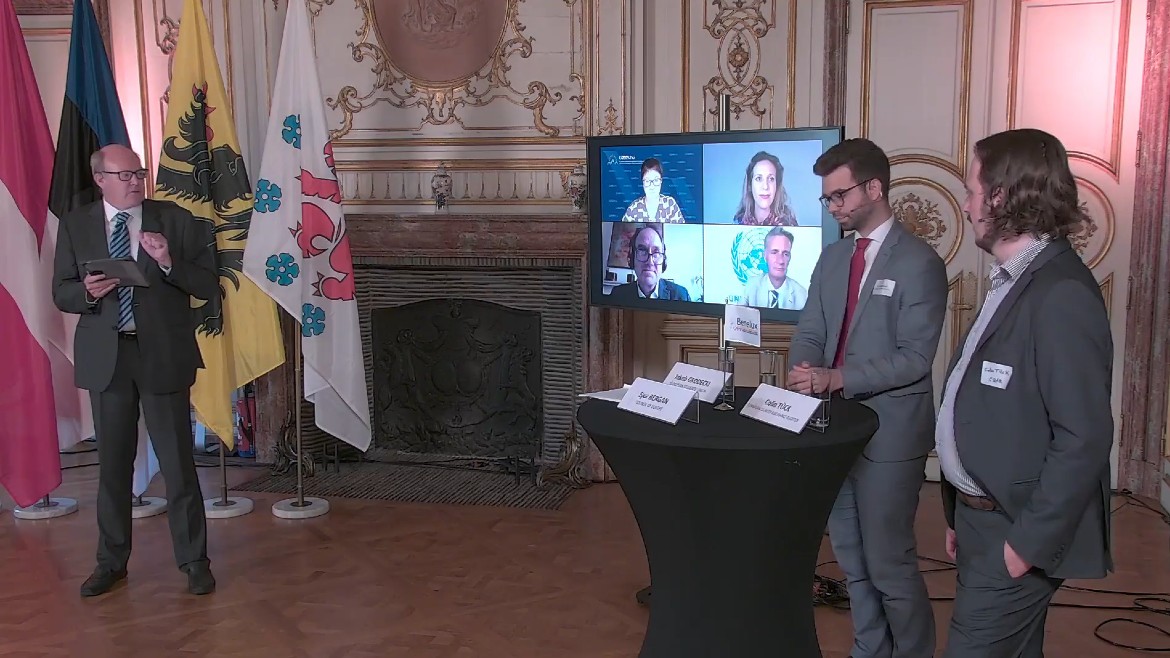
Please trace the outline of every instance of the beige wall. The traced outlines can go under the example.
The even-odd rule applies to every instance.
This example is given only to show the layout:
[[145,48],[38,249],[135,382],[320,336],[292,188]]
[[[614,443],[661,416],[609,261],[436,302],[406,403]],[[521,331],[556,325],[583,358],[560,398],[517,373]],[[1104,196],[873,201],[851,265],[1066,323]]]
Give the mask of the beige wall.
[[[557,214],[573,212],[567,197],[568,175],[584,159],[584,135],[713,130],[718,93],[730,93],[739,112],[733,128],[822,125],[824,2],[816,0],[735,3],[729,0],[508,0],[500,27],[501,50],[483,55],[483,67],[459,80],[427,84],[396,68],[378,35],[380,0],[310,0],[321,79],[337,144],[340,175],[348,203],[366,212],[429,212],[430,175],[444,161],[455,179],[452,212],[486,214]],[[962,180],[971,146],[980,136],[1012,126],[1033,125],[1053,131],[1069,145],[1084,199],[1097,224],[1076,242],[1097,276],[1112,313],[1118,365],[1124,344],[1137,111],[1146,0],[857,0],[850,3],[846,102],[847,135],[869,135],[894,156],[894,201],[902,216],[947,259],[952,298],[936,365],[936,379],[978,306],[986,261],[966,236],[961,215]],[[153,169],[165,116],[171,51],[183,0],[118,0],[110,3],[111,35],[116,80],[133,141]],[[286,1],[204,0],[246,160],[255,171],[267,121],[268,89],[277,65]],[[649,313],[627,314],[632,360],[627,376],[661,377],[679,359],[713,360],[717,321]],[[60,16],[21,16],[52,130],[56,129],[67,57],[70,1],[64,0]],[[766,340],[782,347],[785,329],[766,327]],[[755,377],[749,366],[736,374],[745,383]],[[1076,71],[1076,84],[1067,84],[1070,62]]]

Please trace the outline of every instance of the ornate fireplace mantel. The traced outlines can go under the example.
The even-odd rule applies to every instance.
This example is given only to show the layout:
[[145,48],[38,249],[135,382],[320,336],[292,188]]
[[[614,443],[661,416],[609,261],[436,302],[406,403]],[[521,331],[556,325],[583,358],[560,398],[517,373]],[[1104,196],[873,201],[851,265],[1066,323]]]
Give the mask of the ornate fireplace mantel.
[[[515,216],[354,214],[346,216],[347,229],[355,262],[371,259],[394,262],[397,266],[432,265],[435,258],[467,267],[509,265],[512,261],[519,268],[541,261],[574,261],[574,270],[579,273],[582,290],[586,290],[588,223],[582,215]],[[583,320],[585,343],[582,378],[589,390],[619,387],[623,380],[623,313],[608,309],[592,309],[584,302],[580,310]],[[296,398],[291,360],[257,383],[257,450],[259,460],[269,462]],[[546,474],[579,482],[612,478],[600,455],[589,441],[569,441],[563,462]],[[296,344],[286,337],[286,351],[291,355]]]

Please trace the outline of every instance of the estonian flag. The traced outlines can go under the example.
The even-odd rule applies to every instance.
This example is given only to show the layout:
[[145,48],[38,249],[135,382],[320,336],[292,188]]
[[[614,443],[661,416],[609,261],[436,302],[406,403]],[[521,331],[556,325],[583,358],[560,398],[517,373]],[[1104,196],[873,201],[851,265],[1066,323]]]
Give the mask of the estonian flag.
[[111,68],[90,0],[75,0],[66,86],[53,171],[49,205],[57,217],[100,198],[89,164],[90,156],[100,148],[115,143],[130,146],[126,127]]
[[[67,77],[49,198],[50,209],[57,218],[63,218],[70,212],[101,198],[90,167],[90,156],[100,148],[115,143],[130,146],[124,118],[110,65],[92,5],[91,0],[75,0]],[[142,496],[159,469],[158,460],[145,426],[144,415],[140,409],[138,427],[139,437],[135,461],[132,489],[135,496]]]

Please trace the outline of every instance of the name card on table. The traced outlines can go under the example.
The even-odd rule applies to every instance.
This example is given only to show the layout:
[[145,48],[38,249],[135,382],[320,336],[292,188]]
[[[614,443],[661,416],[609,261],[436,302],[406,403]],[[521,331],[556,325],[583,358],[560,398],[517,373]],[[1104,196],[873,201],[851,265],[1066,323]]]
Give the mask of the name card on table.
[[760,312],[758,308],[730,304],[725,306],[724,335],[725,340],[757,347],[761,346],[761,329]]
[[718,398],[726,381],[731,378],[732,373],[726,373],[726,377],[720,370],[707,368],[681,362],[674,365],[664,382],[673,386],[695,391],[697,398],[703,402],[712,403]]
[[750,418],[796,433],[802,432],[812,415],[817,409],[821,400],[767,384],[761,384],[742,409],[741,414]]
[[618,404],[617,408],[671,424],[676,424],[684,411],[695,396],[695,391],[666,384],[643,378],[636,378]]

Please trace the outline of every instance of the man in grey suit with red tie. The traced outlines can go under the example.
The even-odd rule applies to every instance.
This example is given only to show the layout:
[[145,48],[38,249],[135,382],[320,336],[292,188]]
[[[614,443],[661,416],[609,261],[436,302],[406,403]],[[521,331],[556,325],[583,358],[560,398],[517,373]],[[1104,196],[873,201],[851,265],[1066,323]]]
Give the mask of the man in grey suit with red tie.
[[[209,594],[216,586],[207,561],[205,505],[194,466],[189,391],[203,362],[195,337],[196,319],[191,304],[191,296],[206,300],[220,294],[211,227],[173,203],[144,200],[146,171],[135,153],[125,146],[109,145],[93,155],[90,165],[103,199],[67,214],[60,221],[54,268],[54,301],[61,311],[81,315],[74,335],[76,386],[90,391],[99,463],[97,510],[99,534],[96,569],[80,588],[82,596],[104,595],[126,576],[131,549],[132,474],[138,438],[137,425],[140,404],[166,485],[170,509],[168,516],[176,561],[188,579],[188,590],[194,594]],[[147,281],[148,287],[130,287],[105,274],[91,271],[88,262],[109,258],[129,258]]]
[[945,313],[947,280],[944,263],[929,244],[907,231],[895,217],[889,203],[890,167],[886,154],[868,139],[849,139],[828,150],[816,161],[813,172],[822,178],[822,200],[844,231],[854,234],[826,248],[813,271],[808,297],[790,348],[789,388],[805,394],[826,393],[862,402],[876,411],[881,425],[843,484],[829,519],[829,533],[835,556],[846,577],[854,634],[851,658],[931,658],[935,650],[934,616],[918,563],[914,524],[927,457],[932,447],[935,421],[932,369]]
[[1105,304],[1096,280],[1066,238],[1088,220],[1079,206],[1077,188],[1064,146],[1050,134],[1032,128],[998,133],[977,142],[967,178],[964,207],[977,245],[994,257],[986,300],[949,369],[937,426],[937,452],[943,477],[942,492],[947,523],[945,548],[958,567],[956,596],[945,654],[947,658],[1042,656],[1047,605],[1065,578],[1104,578],[1113,567],[1110,550],[1110,453],[1113,441],[1111,397],[1113,343]]

